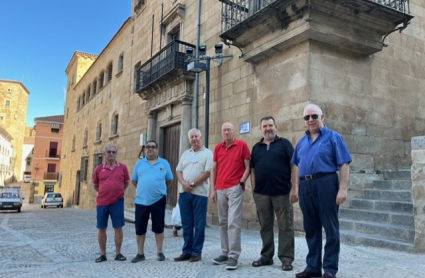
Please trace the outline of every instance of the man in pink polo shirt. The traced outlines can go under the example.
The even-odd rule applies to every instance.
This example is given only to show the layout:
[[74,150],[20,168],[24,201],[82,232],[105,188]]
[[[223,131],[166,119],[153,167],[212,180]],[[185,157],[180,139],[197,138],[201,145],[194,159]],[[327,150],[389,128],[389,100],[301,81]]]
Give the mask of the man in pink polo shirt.
[[95,263],[106,261],[106,249],[107,235],[106,233],[108,222],[109,215],[110,216],[115,233],[114,238],[116,250],[115,260],[120,261],[124,261],[127,259],[121,253],[121,247],[123,239],[123,233],[122,228],[125,224],[124,219],[124,193],[129,184],[130,179],[126,165],[117,161],[117,148],[112,145],[107,145],[104,150],[104,155],[106,162],[97,166],[93,174],[93,185],[95,190],[97,191],[96,202],[98,237],[98,241],[101,253],[100,257],[96,258]]
[[210,199],[218,204],[218,213],[221,244],[221,255],[212,260],[215,265],[226,264],[226,270],[237,270],[239,256],[241,252],[241,231],[245,182],[248,178],[250,171],[249,165],[250,153],[249,149],[245,141],[234,138],[234,127],[232,123],[227,122],[222,125],[222,136],[224,141],[215,146],[213,154],[213,163],[210,178]]

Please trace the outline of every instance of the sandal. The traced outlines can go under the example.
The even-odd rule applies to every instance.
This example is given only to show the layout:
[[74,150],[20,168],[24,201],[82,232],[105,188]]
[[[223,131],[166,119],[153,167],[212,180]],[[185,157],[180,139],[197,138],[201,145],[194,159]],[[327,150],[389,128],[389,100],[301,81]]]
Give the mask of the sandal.
[[283,263],[282,261],[282,270],[285,271],[291,271],[293,268],[292,263],[288,261],[284,261]]
[[252,266],[257,267],[271,265],[273,265],[273,261],[272,259],[267,261],[267,260],[263,259],[265,258],[260,258],[259,260],[255,261],[252,262]]
[[117,255],[116,254],[115,260],[118,261],[125,261],[126,259],[125,255],[124,257],[121,253]]
[[97,258],[95,260],[96,263],[102,262],[107,260],[106,256],[104,255],[102,255]]

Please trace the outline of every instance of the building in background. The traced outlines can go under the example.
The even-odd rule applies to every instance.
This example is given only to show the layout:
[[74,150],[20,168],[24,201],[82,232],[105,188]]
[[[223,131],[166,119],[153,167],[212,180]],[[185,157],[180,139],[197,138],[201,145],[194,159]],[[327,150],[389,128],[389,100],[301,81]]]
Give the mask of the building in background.
[[21,177],[24,182],[30,182],[31,180],[31,167],[33,152],[34,147],[35,135],[36,135],[35,128],[30,126],[26,126],[25,131],[24,143],[22,151],[21,170]]
[[[90,178],[96,165],[102,161],[102,148],[109,143],[118,145],[118,159],[127,164],[130,171],[138,159],[140,147],[147,138],[159,141],[159,154],[167,159],[174,170],[180,153],[188,148],[187,130],[197,126],[207,139],[210,150],[221,140],[220,130],[223,122],[230,121],[238,128],[237,137],[246,141],[251,146],[261,137],[260,118],[271,114],[276,119],[278,131],[295,144],[305,130],[302,114],[304,106],[309,103],[317,103],[325,112],[325,124],[343,135],[352,155],[349,198],[340,212],[344,218],[342,229],[355,230],[358,236],[350,238],[348,233],[341,233],[356,244],[361,238],[387,246],[395,246],[401,250],[412,250],[415,233],[411,200],[416,198],[406,177],[411,165],[411,137],[422,135],[425,129],[425,111],[423,107],[425,72],[424,1],[356,0],[294,0],[258,1],[205,0],[198,12],[198,1],[188,0],[158,1],[132,0],[132,12],[99,55],[75,51],[65,71],[68,77],[65,109],[63,155],[63,185],[61,191],[65,198],[65,205],[78,205],[83,208],[94,209],[96,193],[90,183]],[[259,227],[251,194],[245,194],[243,228],[255,229]],[[168,191],[167,206],[175,205],[177,182]],[[217,207],[209,204],[208,222],[217,224]],[[295,211],[295,228],[302,231],[302,215],[297,205]],[[134,187],[127,190],[126,206],[133,206]],[[381,192],[384,179],[400,177],[405,180],[385,184],[385,192]],[[383,218],[403,220],[380,224]],[[199,77],[187,67],[194,61],[190,68],[198,72]],[[401,208],[389,213],[386,208]],[[199,57],[195,53],[199,42]],[[389,173],[404,172],[400,176]]]
[[25,134],[26,118],[28,98],[30,93],[24,85],[24,84],[18,81],[0,79],[0,126],[4,128],[13,138],[11,143],[13,147],[14,151],[11,161],[12,179],[11,181],[18,181],[22,180],[21,165],[24,141]]
[[14,150],[13,150],[11,142],[13,138],[12,137],[4,128],[0,126],[0,186],[5,186],[12,179],[13,175],[13,170],[11,166],[11,162],[14,155]]
[[34,203],[38,203],[46,192],[56,192],[60,191],[61,152],[63,132],[63,115],[56,115],[54,116],[39,117],[34,119],[35,124],[34,128],[36,132],[34,143],[34,148],[31,166],[31,177],[34,187]]

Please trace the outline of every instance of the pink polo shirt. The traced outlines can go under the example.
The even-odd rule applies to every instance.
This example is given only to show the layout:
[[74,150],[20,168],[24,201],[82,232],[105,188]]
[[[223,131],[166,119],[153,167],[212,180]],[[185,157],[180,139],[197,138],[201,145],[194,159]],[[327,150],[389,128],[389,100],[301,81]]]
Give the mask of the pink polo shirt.
[[125,164],[116,161],[115,166],[111,169],[104,163],[97,166],[93,174],[93,185],[98,185],[98,190],[96,198],[96,203],[100,206],[109,205],[115,203],[119,199],[124,196],[125,186],[130,180],[127,167]]

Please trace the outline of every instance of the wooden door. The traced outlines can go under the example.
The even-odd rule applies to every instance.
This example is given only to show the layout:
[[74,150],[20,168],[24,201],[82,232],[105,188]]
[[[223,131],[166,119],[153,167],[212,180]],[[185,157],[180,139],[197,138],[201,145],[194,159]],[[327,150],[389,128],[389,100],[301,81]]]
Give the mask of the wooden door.
[[180,123],[175,125],[164,128],[163,156],[170,164],[171,170],[173,174],[174,178],[171,187],[167,189],[167,208],[173,208],[176,204],[177,200],[178,188],[178,181],[175,172],[179,159],[180,134],[180,130],[181,126]]

